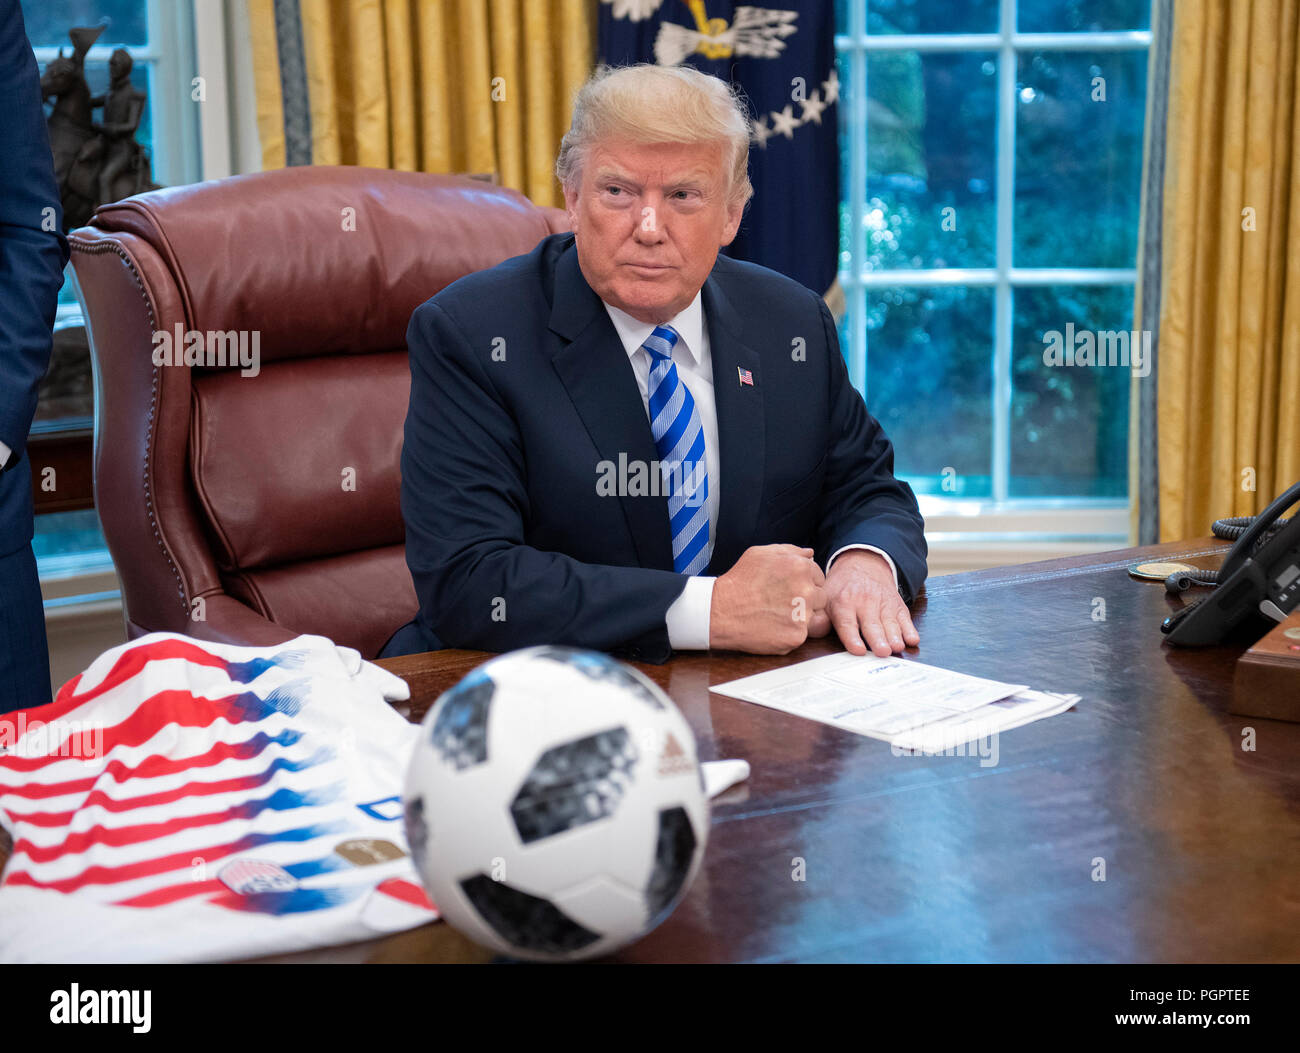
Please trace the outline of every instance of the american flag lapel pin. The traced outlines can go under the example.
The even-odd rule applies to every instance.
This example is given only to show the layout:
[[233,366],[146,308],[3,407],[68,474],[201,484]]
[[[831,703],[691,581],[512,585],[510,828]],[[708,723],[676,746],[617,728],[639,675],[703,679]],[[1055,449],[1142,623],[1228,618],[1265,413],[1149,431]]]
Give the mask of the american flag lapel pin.
[[748,370],[738,366],[738,378],[740,386],[754,386],[752,373]]

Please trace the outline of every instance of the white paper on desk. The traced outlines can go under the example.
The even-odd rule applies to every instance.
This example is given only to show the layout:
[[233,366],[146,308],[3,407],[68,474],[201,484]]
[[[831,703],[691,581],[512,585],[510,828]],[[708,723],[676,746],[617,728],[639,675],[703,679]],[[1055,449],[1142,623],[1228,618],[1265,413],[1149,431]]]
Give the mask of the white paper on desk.
[[810,660],[712,687],[712,691],[890,742],[899,734],[976,710],[1025,690],[1027,685],[1005,683],[971,676],[900,658],[842,653]]
[[953,751],[964,745],[1068,710],[1080,700],[1080,695],[1024,690],[1014,695],[980,708],[898,734],[892,738],[891,745],[899,749],[931,755]]

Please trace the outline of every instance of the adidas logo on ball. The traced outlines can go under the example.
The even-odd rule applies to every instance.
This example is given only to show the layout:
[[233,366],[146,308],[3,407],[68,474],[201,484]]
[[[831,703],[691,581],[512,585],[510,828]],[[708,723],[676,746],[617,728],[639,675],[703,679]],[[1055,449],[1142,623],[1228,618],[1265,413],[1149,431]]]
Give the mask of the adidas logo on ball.
[[697,764],[693,756],[687,752],[670,732],[667,736],[664,749],[659,759],[658,771],[661,776],[670,776],[689,773],[697,769]]

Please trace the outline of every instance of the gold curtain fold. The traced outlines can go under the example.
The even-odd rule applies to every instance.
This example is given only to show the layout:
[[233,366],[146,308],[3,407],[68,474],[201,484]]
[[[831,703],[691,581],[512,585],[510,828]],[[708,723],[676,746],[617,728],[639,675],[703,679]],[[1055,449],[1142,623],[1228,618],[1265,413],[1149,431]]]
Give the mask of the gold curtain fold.
[[[311,161],[317,164],[350,164],[432,172],[494,173],[501,184],[517,189],[539,204],[562,206],[563,198],[553,174],[554,160],[567,125],[573,94],[590,73],[594,54],[595,4],[586,0],[298,0],[310,119]],[[273,0],[249,0],[264,168],[285,165],[284,109]]]
[[1158,457],[1160,540],[1204,535],[1215,517],[1255,514],[1300,476],[1300,220],[1300,79],[1296,71],[1300,0],[1244,0],[1232,3],[1180,0],[1174,5],[1163,195],[1158,363]]
[[284,118],[280,85],[281,73],[276,43],[273,8],[273,0],[247,0],[250,29],[250,41],[256,91],[257,123],[264,169],[284,167],[286,163],[286,150],[284,130]]

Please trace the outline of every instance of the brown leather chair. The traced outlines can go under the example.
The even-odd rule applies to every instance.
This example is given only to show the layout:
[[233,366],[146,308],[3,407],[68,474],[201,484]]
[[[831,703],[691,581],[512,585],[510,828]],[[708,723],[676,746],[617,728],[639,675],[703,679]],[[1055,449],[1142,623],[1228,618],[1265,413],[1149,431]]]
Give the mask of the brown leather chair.
[[[70,237],[74,270],[86,318],[95,376],[95,499],[120,580],[128,636],[164,630],[235,643],[273,644],[301,633],[321,634],[373,657],[418,605],[405,561],[399,497],[399,459],[409,386],[405,331],[413,309],[457,278],[532,249],[543,236],[569,228],[563,211],[535,206],[519,193],[469,179],[350,167],[298,167],[155,191],[106,206]],[[246,332],[246,355],[258,347],[260,372],[214,364],[229,331]],[[204,334],[205,358],[192,365],[165,362],[177,330]]]

